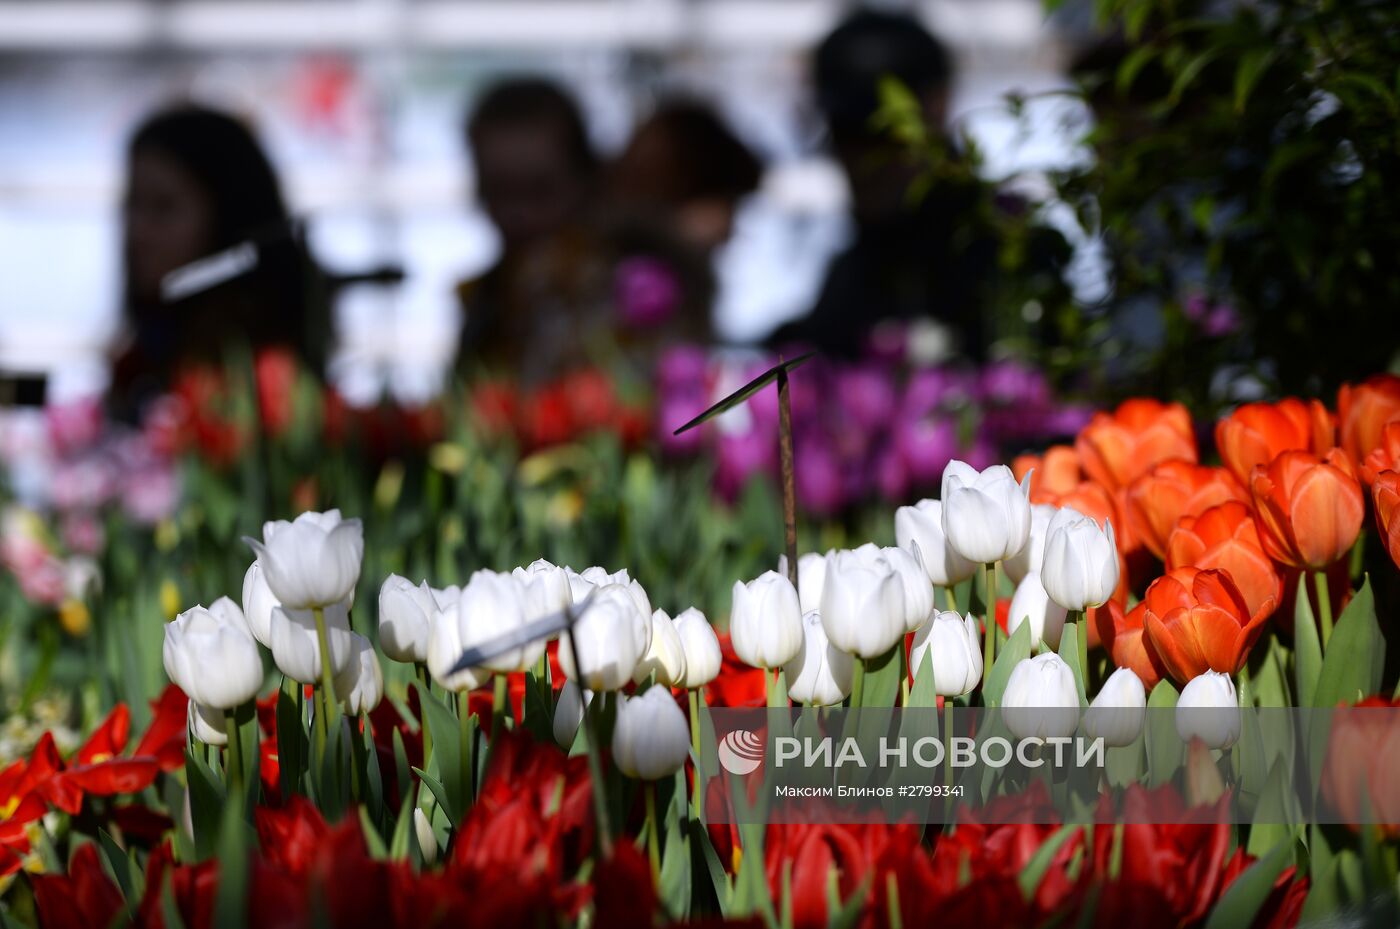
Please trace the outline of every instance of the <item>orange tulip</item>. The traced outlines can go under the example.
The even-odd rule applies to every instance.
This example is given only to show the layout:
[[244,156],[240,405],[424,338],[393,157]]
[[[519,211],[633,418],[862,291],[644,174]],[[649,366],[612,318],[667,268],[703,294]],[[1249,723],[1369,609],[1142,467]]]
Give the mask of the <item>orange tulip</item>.
[[1091,624],[1117,666],[1131,669],[1143,683],[1149,693],[1167,673],[1161,660],[1146,637],[1144,629],[1145,602],[1141,602],[1125,614],[1121,605],[1112,600],[1102,606],[1090,611]]
[[1077,436],[1076,446],[1083,469],[1092,478],[1112,491],[1122,490],[1158,463],[1175,458],[1197,461],[1197,450],[1189,413],[1181,404],[1164,404],[1150,398],[1135,398],[1124,402],[1111,414],[1099,412]]
[[1069,492],[1082,480],[1078,456],[1074,448],[1066,445],[1054,445],[1046,449],[1043,455],[1028,454],[1017,456],[1012,463],[1013,474],[1018,482],[1029,472],[1033,471],[1030,492],[1033,503],[1038,494],[1056,496]]
[[1355,460],[1360,461],[1380,444],[1383,427],[1390,421],[1400,417],[1400,377],[1389,374],[1379,374],[1358,385],[1342,385],[1338,395],[1338,416],[1340,431],[1340,443]]
[[1268,463],[1284,450],[1301,450],[1322,453],[1333,447],[1335,430],[1331,416],[1318,400],[1305,402],[1295,398],[1287,398],[1275,404],[1255,403],[1242,405],[1217,423],[1215,431],[1216,446],[1224,464],[1241,483],[1248,483],[1253,466]]
[[1191,567],[1172,569],[1150,585],[1142,602],[1146,635],[1168,673],[1178,682],[1184,684],[1208,670],[1234,674],[1242,667],[1275,604],[1266,602],[1267,611],[1251,614],[1244,596],[1227,571],[1217,569],[1201,570]]
[[1264,551],[1249,507],[1241,502],[1232,500],[1207,509],[1198,516],[1184,516],[1168,540],[1166,568],[1193,567],[1204,570],[1217,569],[1227,570],[1244,596],[1251,617],[1268,608],[1270,612],[1283,602],[1283,577]]
[[1400,701],[1374,696],[1360,701],[1353,707],[1341,708],[1333,715],[1321,784],[1323,797],[1342,821],[1359,831],[1362,821],[1377,823],[1384,834],[1392,839],[1400,835],[1400,786],[1393,775],[1400,762],[1400,719],[1395,711],[1400,707]]
[[1165,559],[1168,539],[1182,517],[1198,515],[1210,507],[1232,500],[1248,501],[1248,494],[1227,470],[1180,460],[1172,460],[1161,463],[1133,482],[1127,492],[1128,519],[1136,535],[1148,549],[1159,558]]
[[1400,471],[1386,471],[1380,473],[1372,485],[1372,494],[1378,525],[1383,543],[1394,562],[1400,568]]
[[1383,427],[1379,444],[1373,448],[1361,463],[1359,470],[1361,478],[1367,486],[1372,486],[1382,471],[1400,471],[1400,418],[1389,422]]
[[1365,513],[1364,497],[1351,460],[1344,450],[1332,449],[1323,459],[1303,451],[1284,451],[1267,466],[1255,466],[1250,487],[1254,502],[1257,528],[1266,553],[1276,561],[1300,569],[1321,570],[1346,555],[1358,536]]

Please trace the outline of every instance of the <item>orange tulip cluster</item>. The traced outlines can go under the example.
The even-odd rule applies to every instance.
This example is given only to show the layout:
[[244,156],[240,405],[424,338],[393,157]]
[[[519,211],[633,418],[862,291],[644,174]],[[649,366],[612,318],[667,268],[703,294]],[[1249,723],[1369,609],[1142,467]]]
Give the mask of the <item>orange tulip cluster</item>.
[[[1341,567],[1367,520],[1365,486],[1370,488],[1377,528],[1391,556],[1400,566],[1400,377],[1381,375],[1341,389],[1335,414],[1316,399],[1244,404],[1217,423],[1213,434],[1221,466],[1202,464],[1191,419],[1184,406],[1142,398],[1130,400],[1111,413],[1098,413],[1070,446],[1054,446],[1040,456],[1021,456],[1012,465],[1018,479],[1032,469],[1031,502],[1072,507],[1100,521],[1112,519],[1123,563],[1122,582],[1112,602],[1092,612],[1095,630],[1117,665],[1132,668],[1149,688],[1164,676],[1184,683],[1207,670],[1237,673],[1263,629],[1302,576]],[[1165,567],[1133,606],[1129,565],[1154,564],[1150,554]]]

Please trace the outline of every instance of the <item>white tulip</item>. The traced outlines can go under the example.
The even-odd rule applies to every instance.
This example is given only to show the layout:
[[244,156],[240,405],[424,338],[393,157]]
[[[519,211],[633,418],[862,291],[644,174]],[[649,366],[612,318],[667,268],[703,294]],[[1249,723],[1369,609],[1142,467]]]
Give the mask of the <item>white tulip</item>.
[[415,837],[419,847],[422,859],[424,864],[430,866],[436,862],[439,851],[435,834],[427,816],[421,808],[414,808],[414,823]]
[[1091,703],[1083,718],[1083,730],[1090,738],[1102,738],[1108,747],[1130,746],[1142,732],[1146,708],[1146,692],[1143,683],[1131,669],[1124,667],[1117,670],[1105,681],[1099,693]]
[[1013,582],[1018,583],[1030,572],[1040,572],[1043,559],[1046,536],[1049,525],[1057,510],[1055,506],[1044,504],[1031,505],[1031,526],[1026,544],[1019,552],[1003,561],[1003,569]]
[[1102,605],[1111,597],[1117,587],[1119,576],[1119,558],[1111,522],[1106,520],[1102,531],[1094,520],[1069,507],[1064,507],[1055,514],[1048,527],[1041,572],[1042,582],[1049,597],[1068,610],[1082,611]]
[[[313,611],[278,606],[274,609],[271,625],[270,646],[275,664],[284,675],[303,684],[319,684],[321,680],[321,654]],[[344,670],[354,652],[347,605],[340,603],[323,609],[332,676]]]
[[526,623],[521,586],[511,575],[487,570],[477,570],[463,588],[455,609],[439,613],[432,625],[428,651],[428,668],[433,677],[451,690],[471,689],[484,681],[492,671],[505,672],[525,670],[536,662],[546,647],[543,639],[530,642],[488,659],[481,666],[454,674],[448,673],[466,649],[485,644],[522,626]]
[[864,561],[882,571],[888,570],[896,575],[902,588],[905,608],[905,632],[912,632],[921,627],[929,617],[934,608],[933,588],[929,581],[921,559],[921,552],[916,542],[911,542],[910,548],[890,547],[881,548],[869,542],[853,551]]
[[803,617],[804,641],[796,657],[785,666],[789,696],[794,703],[827,706],[839,703],[849,695],[853,682],[854,664],[852,656],[830,645],[818,611],[809,611]]
[[653,611],[648,595],[640,583],[630,577],[629,572],[624,568],[610,574],[600,567],[594,566],[583,571],[583,578],[599,588],[610,585],[617,585],[625,588],[635,604],[639,615],[649,628],[650,621]]
[[897,509],[895,515],[895,530],[897,543],[901,548],[911,549],[914,542],[918,545],[923,566],[931,582],[939,587],[950,587],[973,576],[978,567],[976,563],[965,558],[947,544],[942,521],[942,504],[939,500],[925,499],[912,506],[904,506]]
[[970,615],[964,616],[952,611],[935,612],[931,619],[915,634],[910,660],[915,676],[922,672],[925,653],[930,656],[935,692],[944,697],[960,696],[973,690],[982,678],[983,662],[978,624]]
[[1078,728],[1080,705],[1077,686],[1071,669],[1058,655],[1049,652],[1021,661],[1013,668],[1002,697],[1002,717],[1008,729],[1020,739],[1072,736]]
[[718,676],[722,665],[722,651],[714,629],[702,612],[692,607],[682,612],[673,621],[684,651],[686,668],[685,679],[680,686],[690,689],[701,687]]
[[268,586],[258,561],[254,560],[245,574],[242,591],[242,608],[251,633],[262,645],[271,648],[271,624],[273,612],[280,604]]
[[370,712],[377,707],[383,697],[384,687],[382,670],[372,644],[366,637],[352,632],[352,655],[344,670],[334,676],[333,683],[337,700],[346,704],[348,714],[352,716]]
[[[815,552],[809,552],[798,557],[798,592],[800,609],[805,613],[819,608],[825,577],[827,555]],[[779,557],[778,573],[784,577],[788,576],[787,556],[784,554]]]
[[690,753],[690,732],[685,716],[666,688],[653,686],[640,696],[625,699],[618,708],[612,743],[612,757],[619,770],[628,776],[645,780],[656,780],[673,774],[683,766]]
[[386,656],[392,660],[408,663],[426,662],[429,633],[432,619],[440,609],[445,609],[425,581],[417,586],[399,575],[391,574],[381,586],[378,599],[379,642]]
[[256,553],[270,590],[282,605],[294,609],[324,608],[351,599],[360,572],[364,545],[362,526],[359,519],[342,520],[339,510],[331,510],[324,513],[304,512],[293,521],[271,521],[264,524],[263,541],[244,538]]
[[1032,649],[1044,645],[1053,650],[1058,649],[1067,615],[1067,610],[1049,598],[1042,584],[1040,574],[1030,571],[1017,586],[1010,605],[1007,624],[1008,634],[1013,634],[1024,621],[1030,623]]
[[802,618],[797,591],[787,578],[769,570],[747,584],[738,581],[734,584],[730,624],[731,642],[739,659],[754,667],[775,668],[786,664],[796,656],[803,642]]
[[264,680],[262,657],[236,606],[229,602],[237,616],[220,604],[219,615],[199,605],[181,614],[164,628],[163,662],[168,677],[192,699],[214,710],[232,709],[254,699]]
[[652,615],[652,633],[649,648],[638,663],[633,673],[633,681],[639,684],[655,673],[657,682],[669,688],[681,686],[686,676],[686,657],[683,644],[671,618],[664,610],[656,609]]
[[216,747],[222,747],[228,745],[228,736],[224,711],[204,706],[191,699],[187,705],[187,723],[195,739],[208,745]]
[[455,608],[460,599],[461,587],[457,585],[449,585],[442,588],[430,588],[437,606],[437,610],[444,612]]
[[941,497],[943,530],[948,543],[957,553],[977,564],[988,564],[1008,558],[1020,552],[1026,544],[1030,532],[1029,475],[1018,485],[1010,469],[1003,465],[992,466],[979,473],[964,462],[954,460],[944,470]]
[[564,570],[569,586],[573,604],[578,605],[584,602],[588,597],[598,586],[583,575],[566,566]]
[[576,682],[570,680],[565,683],[561,689],[552,721],[552,734],[557,745],[567,752],[573,745],[582,722],[586,706],[592,703],[592,691],[581,692]]
[[562,611],[573,603],[572,594],[567,574],[563,568],[557,567],[542,558],[523,568],[517,568],[511,573],[522,588],[527,620],[534,621]]
[[[635,603],[624,588],[615,583],[597,589],[574,621],[572,633],[560,636],[559,659],[566,676],[592,691],[615,691],[629,683],[634,669],[649,645],[650,622],[648,618],[646,640],[639,634]],[[574,657],[575,647],[582,669],[575,668]]]
[[868,561],[856,552],[837,552],[829,561],[820,615],[828,638],[838,649],[866,659],[878,657],[891,649],[906,632],[906,613],[903,585],[893,570],[876,562]]
[[1178,734],[1183,741],[1189,743],[1193,737],[1199,738],[1208,748],[1226,750],[1236,742],[1241,734],[1242,720],[1236,688],[1230,675],[1220,672],[1208,671],[1190,680],[1183,689],[1177,703],[1175,721]]

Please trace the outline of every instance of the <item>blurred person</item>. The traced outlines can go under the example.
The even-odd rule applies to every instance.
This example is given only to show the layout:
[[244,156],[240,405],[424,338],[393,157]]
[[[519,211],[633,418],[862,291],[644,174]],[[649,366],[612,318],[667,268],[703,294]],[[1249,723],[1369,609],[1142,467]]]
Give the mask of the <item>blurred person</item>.
[[[137,127],[129,142],[122,214],[125,342],[115,359],[110,401],[115,413],[129,417],[138,414],[145,401],[168,388],[173,376],[186,364],[221,364],[235,344],[257,350],[274,346],[289,348],[316,373],[322,372],[329,333],[329,312],[318,286],[319,271],[292,234],[291,221],[274,169],[253,133],[241,120],[222,112],[193,105],[180,105],[154,114]],[[162,282],[170,272],[252,238],[278,243],[258,250],[258,264],[248,272],[175,303],[162,298]]]
[[636,129],[629,143],[610,167],[606,207],[616,259],[614,289],[623,341],[658,347],[668,341],[707,342],[712,336],[711,316],[717,290],[713,262],[715,252],[730,239],[739,202],[758,188],[763,168],[761,161],[731,131],[710,107],[698,101],[678,99],[662,103]]
[[[945,46],[908,15],[862,10],[847,18],[821,43],[815,54],[814,80],[818,105],[828,126],[831,149],[850,185],[854,241],[833,259],[813,311],[806,317],[786,324],[769,337],[770,344],[806,343],[830,355],[849,356],[860,353],[881,321],[933,320],[938,336],[932,340],[952,353],[980,360],[990,333],[988,291],[997,278],[1000,244],[996,213],[1024,209],[980,180],[945,128],[954,67]],[[882,80],[894,77],[913,95],[940,159],[939,169],[930,176],[927,164],[887,127],[877,125]]]
[[591,221],[600,169],[580,111],[568,94],[549,80],[531,77],[506,80],[489,89],[468,118],[466,130],[480,203],[500,234],[502,251],[496,264],[479,277],[458,285],[458,296],[464,316],[458,356],[459,374],[472,375],[484,371],[511,376],[525,382],[540,381],[586,360],[592,335],[606,326],[608,304],[608,267],[603,244]]

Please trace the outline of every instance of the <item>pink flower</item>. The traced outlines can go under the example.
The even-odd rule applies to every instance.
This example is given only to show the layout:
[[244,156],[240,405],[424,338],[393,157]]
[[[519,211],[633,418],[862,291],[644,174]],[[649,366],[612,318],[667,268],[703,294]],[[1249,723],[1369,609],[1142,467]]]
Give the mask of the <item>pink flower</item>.
[[122,497],[123,506],[128,515],[138,523],[152,525],[172,515],[178,503],[180,489],[178,475],[173,467],[151,467],[128,475]]
[[97,442],[102,433],[104,422],[100,398],[94,396],[45,407],[44,414],[49,439],[56,454],[63,456],[71,455],[89,448]]
[[667,263],[651,257],[637,256],[619,261],[614,276],[614,293],[620,318],[626,326],[641,328],[657,326],[668,320],[675,312],[681,300],[681,288],[674,271]]

